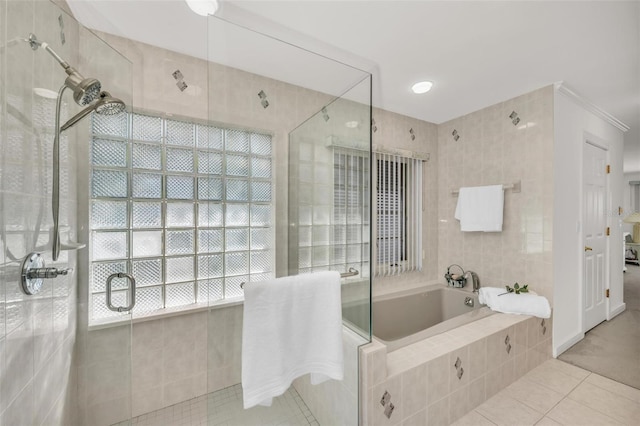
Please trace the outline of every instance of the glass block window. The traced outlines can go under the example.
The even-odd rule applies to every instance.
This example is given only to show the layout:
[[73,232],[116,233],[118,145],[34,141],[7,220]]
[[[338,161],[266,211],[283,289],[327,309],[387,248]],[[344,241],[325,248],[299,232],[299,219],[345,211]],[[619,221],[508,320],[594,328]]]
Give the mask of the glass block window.
[[[90,190],[90,323],[107,320],[123,315],[106,309],[106,279],[114,273],[127,272],[135,278],[137,287],[134,315],[149,315],[167,308],[186,308],[242,296],[241,282],[274,278],[275,229],[272,218],[273,194],[272,147],[269,135],[141,114],[102,116],[94,114],[92,118]],[[112,304],[127,305],[130,297],[128,280],[114,278]]]

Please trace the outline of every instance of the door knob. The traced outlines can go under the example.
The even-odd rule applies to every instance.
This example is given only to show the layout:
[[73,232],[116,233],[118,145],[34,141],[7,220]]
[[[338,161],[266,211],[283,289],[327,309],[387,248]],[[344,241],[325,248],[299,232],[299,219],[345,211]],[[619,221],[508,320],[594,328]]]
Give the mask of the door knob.
[[592,248],[587,246],[585,246],[584,249],[584,251],[592,251]]

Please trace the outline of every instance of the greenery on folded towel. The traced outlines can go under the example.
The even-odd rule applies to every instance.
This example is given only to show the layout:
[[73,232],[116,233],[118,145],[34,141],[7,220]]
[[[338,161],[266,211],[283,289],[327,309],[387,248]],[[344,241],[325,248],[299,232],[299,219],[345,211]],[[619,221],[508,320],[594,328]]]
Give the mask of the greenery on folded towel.
[[512,293],[518,294],[523,293],[527,293],[529,292],[528,287],[528,285],[523,285],[522,287],[516,282],[513,287],[511,287],[509,285],[505,285],[507,292]]

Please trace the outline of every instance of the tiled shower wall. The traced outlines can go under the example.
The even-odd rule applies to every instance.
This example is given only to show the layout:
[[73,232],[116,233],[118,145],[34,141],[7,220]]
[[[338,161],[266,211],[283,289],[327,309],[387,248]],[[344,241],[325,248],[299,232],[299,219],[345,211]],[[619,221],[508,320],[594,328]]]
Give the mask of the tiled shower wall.
[[[438,273],[443,275],[450,264],[459,264],[466,270],[472,270],[479,274],[483,286],[497,286],[512,285],[516,282],[529,284],[529,288],[546,297],[552,302],[553,294],[552,263],[553,179],[553,87],[549,86],[438,125]],[[505,198],[503,231],[498,233],[461,232],[459,223],[454,217],[457,198],[451,193],[459,187],[511,183],[521,181],[521,193],[505,190]],[[454,132],[460,137],[455,141]],[[509,117],[513,113],[518,115],[514,118]]]
[[[72,61],[77,58],[79,29],[72,19],[49,2],[24,0],[20,1],[0,1],[0,200],[0,425],[58,425],[75,423],[75,370],[71,367],[76,331],[76,273],[44,281],[42,291],[36,296],[26,296],[20,288],[20,263],[27,254],[34,251],[43,252],[47,265],[60,268],[75,267],[76,259],[74,252],[63,251],[55,264],[51,259],[49,230],[52,226],[51,201],[52,152],[55,100],[36,95],[32,88],[45,88],[56,92],[66,76],[63,70],[43,50],[33,51],[21,38],[26,38],[31,31],[41,40],[49,41],[59,54]],[[75,240],[76,218],[76,198],[75,137],[71,134],[61,139],[61,207],[62,241]],[[65,44],[61,44],[61,33],[65,33]]]

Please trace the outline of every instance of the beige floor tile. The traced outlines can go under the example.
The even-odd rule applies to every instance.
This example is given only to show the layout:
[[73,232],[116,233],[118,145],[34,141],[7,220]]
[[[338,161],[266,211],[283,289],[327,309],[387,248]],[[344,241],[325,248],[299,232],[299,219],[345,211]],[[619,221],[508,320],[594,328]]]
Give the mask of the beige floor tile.
[[478,413],[497,425],[511,426],[516,425],[522,426],[529,425],[533,425],[543,417],[543,413],[538,412],[516,400],[500,393],[487,401],[476,409]]
[[541,413],[546,413],[563,399],[564,395],[557,392],[540,384],[527,379],[523,377],[505,389],[501,393],[513,398],[537,411]]
[[547,417],[565,426],[604,426],[623,425],[616,420],[571,399],[565,398],[548,413]]
[[540,384],[557,392],[563,395],[566,395],[572,391],[581,381],[581,380],[562,372],[558,368],[554,368],[553,364],[548,361],[534,369],[525,375],[524,378]]
[[470,412],[459,420],[452,424],[452,426],[495,426],[495,424],[474,410]]
[[637,403],[640,403],[640,390],[624,384],[615,381],[597,374],[592,374],[584,381],[631,400]]
[[592,373],[591,372],[582,368],[573,365],[556,359],[551,359],[543,363],[548,367],[556,369],[575,378],[579,380],[583,380]]
[[569,394],[568,398],[587,406],[617,420],[622,423],[630,425],[637,424],[640,420],[640,404],[637,403],[589,383],[581,383],[574,391]]

